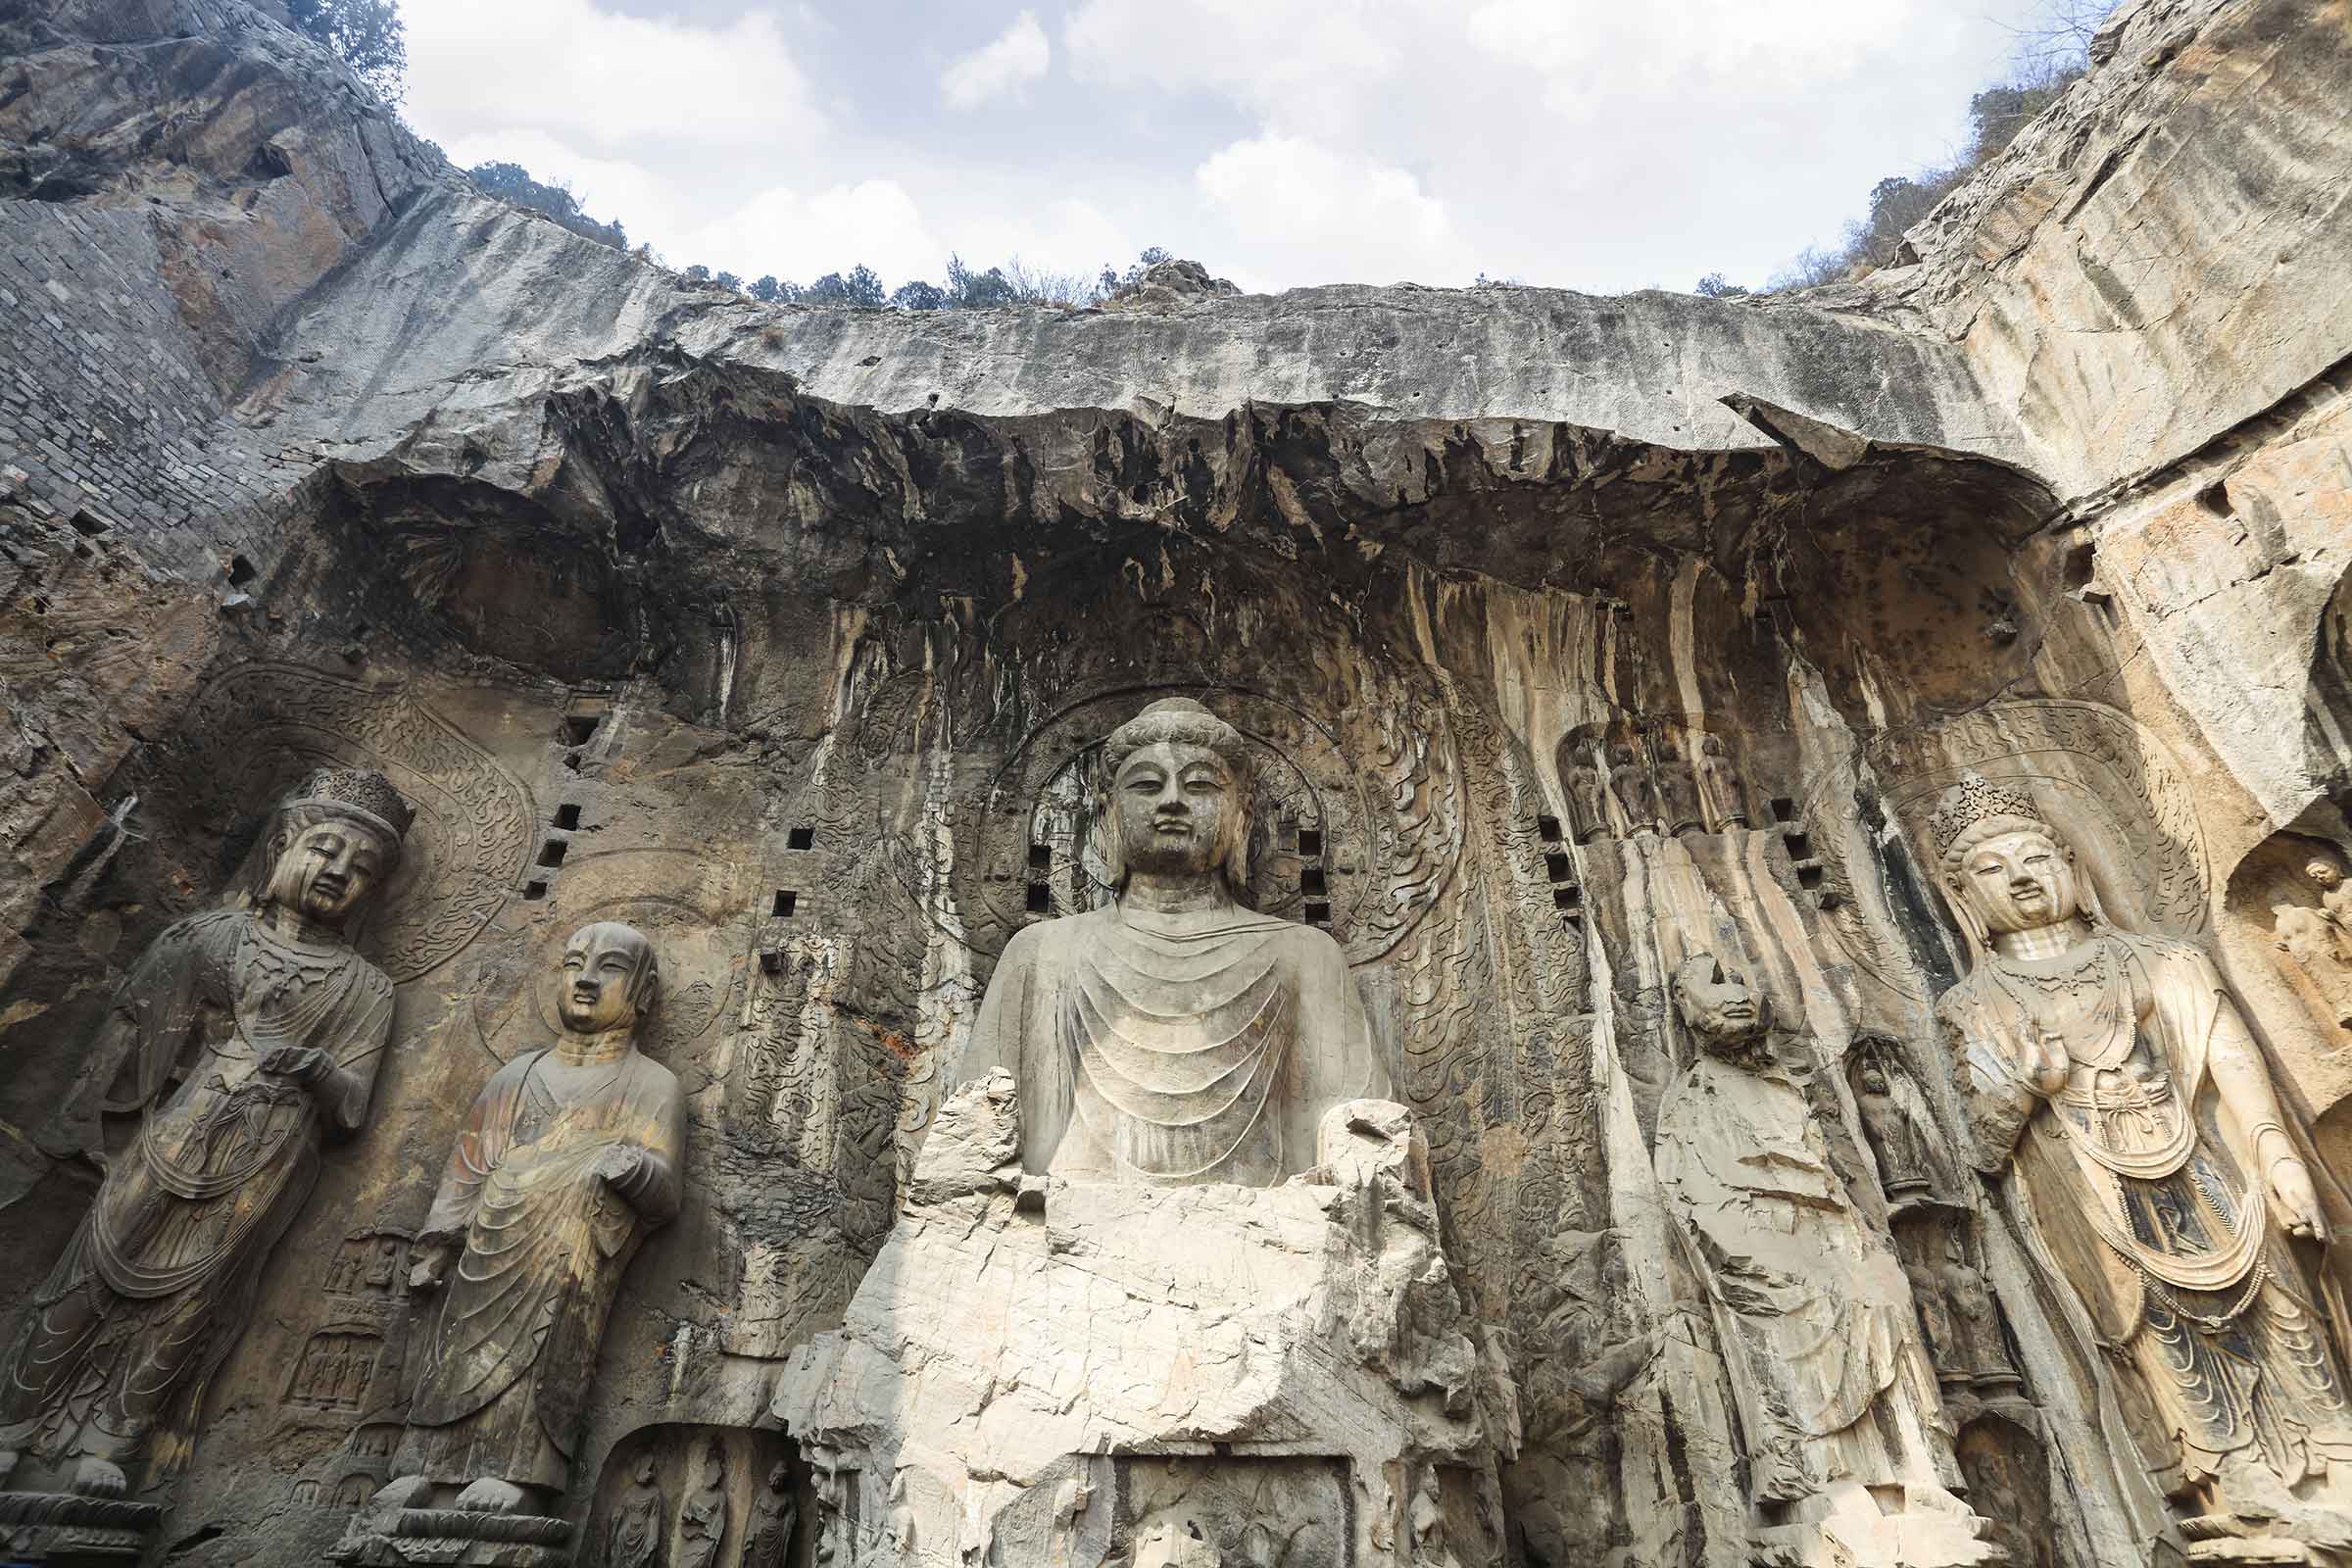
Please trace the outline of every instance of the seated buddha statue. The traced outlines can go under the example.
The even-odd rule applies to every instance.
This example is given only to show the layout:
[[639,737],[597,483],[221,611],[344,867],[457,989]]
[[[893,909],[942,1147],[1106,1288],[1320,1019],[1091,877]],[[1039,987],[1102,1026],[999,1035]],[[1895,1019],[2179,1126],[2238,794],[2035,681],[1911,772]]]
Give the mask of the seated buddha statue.
[[1020,1087],[1024,1169],[1078,1182],[1271,1186],[1316,1163],[1318,1118],[1335,1103],[1388,1093],[1358,994],[1341,948],[1325,930],[1259,913],[1247,906],[1251,762],[1244,736],[1197,702],[1177,698],[1152,704],[1106,738],[1101,763],[1108,795],[1105,852],[1117,897],[1109,906],[1029,925],[1009,943],[992,978],[972,1034],[947,1073],[953,1087],[1005,1068]]

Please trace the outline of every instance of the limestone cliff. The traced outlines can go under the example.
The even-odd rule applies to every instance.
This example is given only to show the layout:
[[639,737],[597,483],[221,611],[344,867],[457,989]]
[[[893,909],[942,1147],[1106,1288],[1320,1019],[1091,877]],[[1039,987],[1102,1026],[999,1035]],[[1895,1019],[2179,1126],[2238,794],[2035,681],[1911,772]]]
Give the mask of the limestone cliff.
[[[860,1504],[764,1424],[778,1368],[843,1319],[892,1225],[954,1047],[1012,932],[1103,900],[1087,749],[1152,693],[1204,696],[1269,758],[1258,906],[1326,927],[1345,950],[1400,1100],[1420,1124],[1460,1302],[1505,1375],[1496,1561],[1737,1563],[1764,1538],[1730,1308],[1659,1191],[1653,1147],[1662,1103],[1695,1056],[1669,985],[1693,953],[1731,960],[1820,1056],[1796,1076],[1865,1234],[1908,1268],[1960,1482],[2016,1561],[2074,1566],[2219,1551],[2125,1435],[2142,1422],[2012,1188],[1968,1172],[1967,1108],[1933,1005],[1975,961],[1926,823],[1939,792],[1971,768],[2023,780],[2075,842],[2110,916],[2207,953],[2244,1012],[2335,1229],[2352,1233],[2352,1151],[2323,870],[2352,854],[2346,403],[2352,283],[2344,7],[2316,0],[2139,0],[2107,25],[2090,75],[1913,232],[1906,265],[1806,295],[1737,301],[1526,288],[1152,292],[1098,310],[913,314],[772,307],[689,283],[476,191],[268,7],[237,0],[35,0],[0,10],[0,753],[13,776],[0,815],[0,1216],[17,1306],[69,1240],[97,1180],[54,1123],[111,990],[156,932],[232,890],[272,793],[320,760],[377,765],[416,801],[421,846],[368,950],[400,988],[394,1049],[365,1131],[332,1152],[219,1380],[154,1550],[184,1564],[314,1557],[385,1479],[409,1383],[409,1256],[462,1107],[545,1023],[533,991],[574,925],[628,918],[663,950],[658,1054],[689,1103],[684,1208],[632,1267],[604,1344],[568,1513],[597,1544],[656,1487],[674,1504],[710,1428],[743,1521],[771,1463],[850,1535],[888,1531],[889,1476]],[[1884,1149],[1892,1116],[1919,1145],[1898,1183]]]

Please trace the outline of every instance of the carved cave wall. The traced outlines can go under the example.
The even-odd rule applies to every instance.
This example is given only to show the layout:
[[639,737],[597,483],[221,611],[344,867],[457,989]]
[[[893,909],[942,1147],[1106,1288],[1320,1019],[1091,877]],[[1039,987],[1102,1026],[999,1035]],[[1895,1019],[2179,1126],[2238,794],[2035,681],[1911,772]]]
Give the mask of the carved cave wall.
[[[649,396],[552,396],[564,477],[529,495],[458,473],[328,468],[286,504],[282,561],[233,617],[137,579],[103,536],[47,560],[8,612],[20,620],[112,594],[158,607],[160,630],[135,659],[77,613],[40,678],[91,697],[90,799],[131,808],[70,818],[76,845],[17,933],[0,1006],[11,1269],[0,1312],[39,1277],[95,1187],[53,1115],[113,982],[157,929],[235,886],[264,802],[318,760],[381,765],[420,808],[417,847],[366,945],[400,984],[395,1042],[366,1133],[334,1153],[209,1405],[166,1536],[178,1561],[312,1558],[382,1478],[401,1415],[408,1249],[462,1109],[496,1064],[546,1031],[537,980],[577,924],[626,918],[661,944],[667,997],[648,1048],[680,1075],[692,1110],[685,1211],[636,1261],[606,1338],[568,1512],[584,1520],[648,1429],[755,1426],[777,1359],[837,1321],[892,1220],[895,1190],[1004,942],[1023,921],[1091,905],[1089,747],[1152,695],[1200,695],[1261,744],[1259,905],[1329,926],[1352,961],[1399,1094],[1421,1116],[1466,1298],[1518,1389],[1502,1533],[1524,1562],[1731,1560],[1743,1485],[1720,1350],[1657,1204],[1646,1152],[1664,1086],[1688,1055],[1664,984],[1690,951],[1735,959],[1823,1049],[1808,1091],[1873,1224],[1912,1250],[1865,1149],[1850,1069],[1877,1052],[1937,1138],[1943,1225],[1994,1289],[2018,1380],[1949,1396],[1978,1490],[2058,1509],[2030,1560],[2083,1568],[2153,1504],[2097,1434],[2101,1372],[2030,1257],[2016,1216],[1951,1153],[1958,1110],[1927,1011],[1961,960],[1919,844],[1924,805],[1964,766],[2028,780],[2081,837],[2107,907],[2127,925],[2208,941],[2328,1151],[2339,1049],[2259,930],[2294,868],[2161,672],[2118,575],[2166,506],[2213,509],[2194,473],[2157,482],[2107,518],[2063,515],[2030,475],[1919,449],[1679,453],[1560,425],[1375,423],[1354,410],[1250,408],[1224,420],[883,418],[732,373],[667,366]],[[2333,577],[2321,583],[2307,678],[2340,694],[2342,616]],[[2295,826],[2318,853],[2352,848],[2340,811],[2321,799]]]

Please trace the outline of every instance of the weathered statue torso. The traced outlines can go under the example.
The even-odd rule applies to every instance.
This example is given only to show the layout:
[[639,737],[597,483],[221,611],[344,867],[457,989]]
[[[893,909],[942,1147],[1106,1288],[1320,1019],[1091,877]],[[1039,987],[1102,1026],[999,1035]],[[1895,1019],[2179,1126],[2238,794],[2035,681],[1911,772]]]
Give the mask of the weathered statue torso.
[[65,1125],[93,1140],[106,1116],[146,1113],[128,1147],[115,1155],[89,1214],[32,1300],[0,1377],[0,1480],[29,1453],[77,1491],[106,1494],[125,1490],[124,1466],[143,1457],[170,1471],[184,1457],[206,1380],[235,1344],[271,1250],[312,1191],[322,1139],[362,1126],[392,1021],[392,982],[343,938],[342,925],[372,897],[398,858],[409,807],[377,773],[318,773],[279,808],[270,879],[256,909],[206,912],[173,924],[148,948],[117,993]]
[[1160,703],[1122,728],[1107,746],[1112,797],[1109,823],[1124,883],[1115,906],[1028,927],[1007,946],[951,1081],[971,1081],[1002,1065],[1021,1087],[1024,1166],[1073,1180],[1270,1185],[1314,1163],[1318,1117],[1333,1103],[1385,1091],[1354,982],[1337,943],[1322,930],[1255,913],[1233,897],[1247,829],[1241,738],[1194,703]]

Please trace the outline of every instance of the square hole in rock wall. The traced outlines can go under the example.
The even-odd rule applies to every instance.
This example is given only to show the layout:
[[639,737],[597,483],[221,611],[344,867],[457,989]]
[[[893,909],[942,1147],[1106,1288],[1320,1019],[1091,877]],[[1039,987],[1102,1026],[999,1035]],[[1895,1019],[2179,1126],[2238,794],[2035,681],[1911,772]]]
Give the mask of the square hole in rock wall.
[[1332,916],[1330,904],[1326,902],[1310,902],[1304,906],[1304,918],[1307,923],[1318,925],[1328,925],[1331,921]]
[[1788,853],[1792,860],[1800,860],[1810,858],[1809,836],[1803,833],[1790,833],[1784,836]]
[[1046,872],[1052,870],[1052,850],[1049,845],[1034,843],[1028,849],[1027,861],[1029,868],[1034,872]]
[[1038,914],[1048,913],[1051,909],[1051,896],[1049,887],[1045,883],[1032,882],[1027,885],[1026,896],[1026,908],[1028,912]]
[[1786,822],[1792,820],[1795,814],[1793,799],[1787,797],[1774,797],[1770,804],[1775,821]]
[[787,848],[791,851],[809,851],[813,844],[813,829],[810,825],[792,828],[788,833]]
[[564,862],[568,847],[567,840],[552,839],[544,843],[536,862],[538,866],[546,868],[560,867]]
[[1553,896],[1555,906],[1562,909],[1575,909],[1581,905],[1581,889],[1573,885],[1554,887]]
[[1301,828],[1298,834],[1298,849],[1301,857],[1307,858],[1318,858],[1323,853],[1323,832],[1319,829]]
[[775,917],[790,917],[796,913],[799,894],[796,890],[777,890],[774,895],[771,906],[771,915]]
[[557,829],[568,831],[578,828],[580,824],[581,808],[580,805],[567,803],[558,807],[554,824]]
[[1326,894],[1326,879],[1324,870],[1319,867],[1308,867],[1301,872],[1300,887],[1302,895],[1310,899],[1320,899]]
[[564,743],[572,747],[586,746],[595,736],[601,721],[596,715],[569,715],[563,720]]
[[1542,841],[1545,843],[1556,843],[1561,841],[1563,836],[1561,823],[1555,816],[1544,814],[1538,817],[1539,834]]
[[521,896],[526,901],[534,902],[544,900],[548,891],[548,884],[543,881],[531,881],[524,885]]
[[1544,857],[1547,879],[1553,882],[1564,882],[1572,876],[1572,868],[1568,856],[1562,852],[1551,852]]

